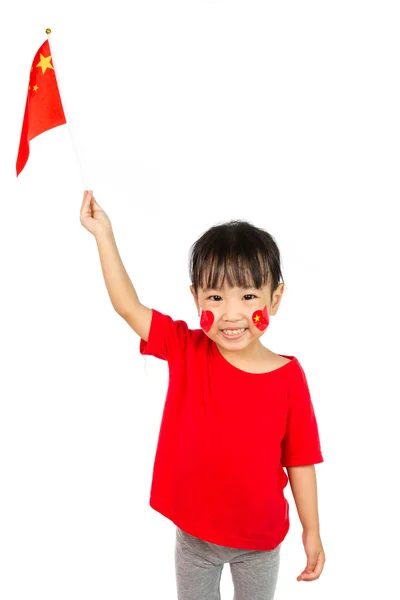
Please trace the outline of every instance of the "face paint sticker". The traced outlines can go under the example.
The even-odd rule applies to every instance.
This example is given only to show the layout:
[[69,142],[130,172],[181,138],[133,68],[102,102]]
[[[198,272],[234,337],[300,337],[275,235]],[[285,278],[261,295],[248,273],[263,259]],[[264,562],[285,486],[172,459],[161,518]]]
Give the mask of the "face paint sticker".
[[266,305],[263,310],[257,310],[253,313],[252,318],[253,322],[258,329],[262,331],[264,331],[268,326],[269,322],[269,318],[267,305]]
[[213,312],[209,310],[205,310],[201,309],[201,312],[200,325],[204,332],[207,333],[209,332],[212,326],[214,320],[214,316]]

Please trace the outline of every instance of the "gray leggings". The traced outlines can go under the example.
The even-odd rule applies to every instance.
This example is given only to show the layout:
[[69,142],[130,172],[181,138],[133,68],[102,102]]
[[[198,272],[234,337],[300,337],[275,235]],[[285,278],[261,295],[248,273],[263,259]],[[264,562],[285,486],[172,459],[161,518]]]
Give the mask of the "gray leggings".
[[277,582],[280,558],[280,545],[272,551],[263,551],[238,549],[217,545],[204,541],[189,534],[177,527],[176,533],[175,564],[178,600],[221,600],[220,589],[220,580],[224,564],[229,561],[234,588],[234,600],[273,600]]

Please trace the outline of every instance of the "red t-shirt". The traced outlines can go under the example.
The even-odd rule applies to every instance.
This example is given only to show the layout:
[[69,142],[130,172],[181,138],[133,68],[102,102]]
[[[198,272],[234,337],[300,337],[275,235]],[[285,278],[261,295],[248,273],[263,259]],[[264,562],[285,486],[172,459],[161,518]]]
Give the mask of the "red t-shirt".
[[140,353],[154,356],[168,361],[169,381],[155,458],[149,505],[186,532],[205,541],[234,548],[254,550],[272,550],[282,542],[289,529],[288,503],[283,492],[289,479],[282,467],[306,465],[323,462],[317,424],[304,371],[295,356],[287,356],[291,361],[271,372],[259,374],[248,373],[230,364],[219,351],[217,346],[201,329],[191,330],[184,321],[176,320],[153,309],[148,342],[140,339]]

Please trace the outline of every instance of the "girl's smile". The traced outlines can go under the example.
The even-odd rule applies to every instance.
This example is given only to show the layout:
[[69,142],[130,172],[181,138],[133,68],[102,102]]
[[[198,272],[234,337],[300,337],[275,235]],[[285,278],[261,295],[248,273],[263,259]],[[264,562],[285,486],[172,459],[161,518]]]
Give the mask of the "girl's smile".
[[[222,329],[220,330],[220,334],[222,334],[223,338],[230,341],[241,339],[245,335],[248,330],[247,328],[240,328],[242,329],[237,329],[231,330],[233,329],[226,330]],[[230,331],[232,333],[227,333]]]

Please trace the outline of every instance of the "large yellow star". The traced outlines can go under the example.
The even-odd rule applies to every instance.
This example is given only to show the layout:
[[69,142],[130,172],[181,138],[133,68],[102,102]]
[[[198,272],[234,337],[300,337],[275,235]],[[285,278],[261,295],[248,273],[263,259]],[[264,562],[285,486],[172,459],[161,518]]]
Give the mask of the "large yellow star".
[[255,323],[257,320],[257,323],[260,319],[260,316],[258,315],[257,314],[254,318]]
[[51,56],[45,57],[41,54],[40,55],[40,61],[36,66],[37,68],[40,67],[42,68],[42,74],[44,74],[47,68],[50,68],[54,70],[53,66],[50,63],[52,57]]

